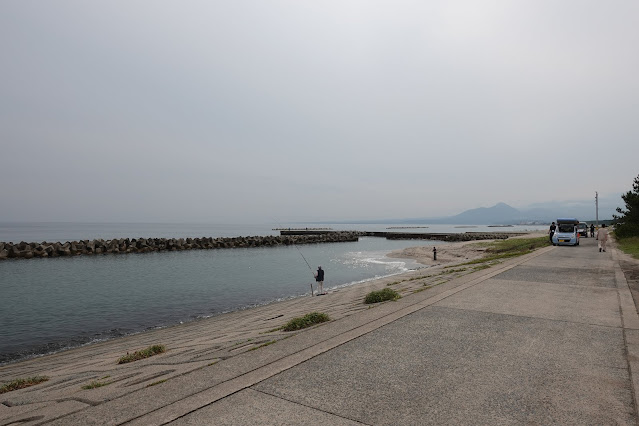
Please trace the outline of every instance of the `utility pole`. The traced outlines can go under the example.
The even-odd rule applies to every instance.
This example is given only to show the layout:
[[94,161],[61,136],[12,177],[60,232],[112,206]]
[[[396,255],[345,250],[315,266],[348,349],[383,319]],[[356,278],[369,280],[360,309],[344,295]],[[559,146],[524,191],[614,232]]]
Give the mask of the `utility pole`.
[[597,228],[599,228],[598,211],[598,193],[597,191],[595,196],[596,210],[596,218]]

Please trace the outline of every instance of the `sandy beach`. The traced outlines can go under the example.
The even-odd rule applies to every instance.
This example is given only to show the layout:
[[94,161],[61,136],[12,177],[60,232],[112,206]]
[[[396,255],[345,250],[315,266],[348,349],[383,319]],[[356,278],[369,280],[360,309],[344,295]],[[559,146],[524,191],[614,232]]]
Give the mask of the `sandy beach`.
[[[481,242],[475,241],[467,241],[436,246],[437,250],[437,260],[433,260],[433,250],[429,247],[412,247],[401,250],[391,252],[386,256],[397,258],[408,258],[413,259],[424,265],[431,267],[445,266],[449,266],[478,259],[484,256],[487,246]],[[520,236],[510,237],[510,239],[517,238],[533,238],[545,236],[546,234],[542,232],[535,232]],[[485,243],[493,240],[487,240],[482,242]]]
[[[404,297],[429,289],[477,270],[477,265],[453,266],[483,257],[486,247],[485,242],[472,241],[438,245],[437,261],[433,260],[431,247],[416,247],[390,253],[390,257],[414,259],[425,266],[401,274],[333,290],[322,296],[297,298],[199,320],[167,328],[155,330],[69,350],[0,367],[0,382],[4,383],[19,378],[41,375],[49,376],[48,382],[30,388],[3,394],[1,400],[12,406],[25,406],[63,400],[70,405],[102,402],[228,359],[303,332],[285,332],[278,329],[289,320],[313,312],[326,313],[334,321],[374,307],[363,303],[365,295],[374,290],[391,287]],[[156,344],[166,345],[167,350],[164,354],[129,364],[118,365],[117,360],[123,355]],[[82,389],[86,385],[95,381],[108,384],[95,389]],[[543,235],[531,234],[527,237]]]

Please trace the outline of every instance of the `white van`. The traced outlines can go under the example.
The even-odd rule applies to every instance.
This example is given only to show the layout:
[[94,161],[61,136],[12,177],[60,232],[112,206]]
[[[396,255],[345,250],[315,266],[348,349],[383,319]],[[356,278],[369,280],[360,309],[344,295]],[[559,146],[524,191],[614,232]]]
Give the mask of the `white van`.
[[588,237],[589,227],[588,229],[588,224],[585,222],[579,222],[578,226],[577,224],[577,229],[580,236],[583,237]]

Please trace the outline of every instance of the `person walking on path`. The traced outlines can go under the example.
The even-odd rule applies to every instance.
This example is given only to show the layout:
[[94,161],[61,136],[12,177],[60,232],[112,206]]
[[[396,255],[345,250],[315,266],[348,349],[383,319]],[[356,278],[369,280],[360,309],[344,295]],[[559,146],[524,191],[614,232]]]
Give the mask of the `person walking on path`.
[[591,224],[590,227],[590,236],[593,237],[595,236],[595,229],[594,224]]
[[555,222],[552,222],[549,229],[549,236],[551,244],[553,242],[552,239],[555,232],[556,228]]
[[315,274],[315,278],[318,285],[318,295],[320,295],[325,294],[323,290],[324,272],[324,271],[321,266],[318,266],[318,268]]
[[608,232],[605,224],[602,224],[602,226],[599,230],[597,234],[597,238],[599,247],[599,252],[604,251],[602,252],[606,252],[606,243],[608,239]]

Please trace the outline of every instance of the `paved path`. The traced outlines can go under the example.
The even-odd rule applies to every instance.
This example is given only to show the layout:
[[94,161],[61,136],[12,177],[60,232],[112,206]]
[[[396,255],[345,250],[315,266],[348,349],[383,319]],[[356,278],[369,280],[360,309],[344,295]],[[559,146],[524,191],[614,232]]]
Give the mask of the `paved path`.
[[[55,383],[15,392],[16,396],[0,395],[0,400],[14,401],[11,407],[0,404],[0,426],[25,419],[18,424],[138,424],[204,425],[245,424],[394,424],[637,424],[636,392],[639,373],[639,318],[614,249],[599,254],[592,239],[583,239],[580,247],[550,247],[414,294],[299,333],[267,346],[215,363],[186,367],[177,360],[174,367],[158,363],[157,378],[167,369],[184,369],[166,382],[120,394],[93,404],[89,397],[67,396],[39,411],[29,398],[65,385]],[[126,388],[128,382],[120,377],[118,388]]]

